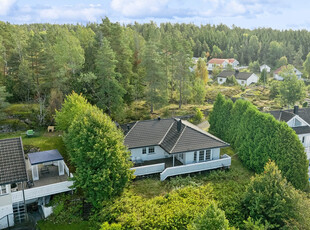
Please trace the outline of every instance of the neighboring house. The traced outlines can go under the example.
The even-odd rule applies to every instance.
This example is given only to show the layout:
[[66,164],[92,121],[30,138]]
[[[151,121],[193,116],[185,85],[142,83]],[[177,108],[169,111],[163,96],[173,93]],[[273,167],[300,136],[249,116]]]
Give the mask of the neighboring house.
[[253,73],[244,72],[234,71],[228,71],[224,70],[217,76],[217,80],[219,84],[222,84],[226,82],[227,78],[233,75],[234,75],[237,81],[240,85],[247,86],[253,83],[257,83],[259,79],[257,75]]
[[132,125],[128,125],[124,142],[131,153],[131,160],[136,164],[134,168],[136,177],[149,174],[160,173],[160,178],[163,182],[167,177],[173,176],[209,170],[213,169],[230,167],[231,163],[231,158],[227,155],[220,156],[220,149],[229,145],[229,144],[210,134],[200,129],[196,126],[187,121],[174,118],[168,119],[161,119],[159,118],[154,120],[138,121]]
[[239,64],[239,62],[235,59],[232,58],[228,59],[223,59],[213,58],[207,62],[208,66],[207,67],[208,71],[212,71],[215,66],[219,66],[223,68],[224,69],[226,69],[229,64],[230,66],[231,64],[232,68],[236,69],[236,68]]
[[54,150],[34,153],[24,154],[22,142],[21,138],[13,138],[0,140],[0,223],[0,230],[15,225],[15,223],[22,223],[29,220],[26,206],[27,204],[36,203],[41,207],[44,217],[47,217],[52,212],[52,208],[43,206],[49,201],[51,195],[71,191],[70,185],[71,187],[73,185],[73,181],[68,180],[72,175],[64,162],[62,157],[58,151]]
[[267,73],[270,73],[271,69],[268,65],[264,64],[260,66],[260,72],[261,72],[265,69]]
[[294,109],[288,110],[284,110],[270,111],[266,112],[269,113],[274,116],[277,120],[286,122],[296,133],[305,148],[305,151],[307,155],[307,159],[310,160],[310,108],[299,108],[298,106],[294,106]]
[[[284,67],[285,67],[287,66],[283,66],[274,71],[274,79],[281,81],[283,80],[283,77],[280,76],[280,73]],[[294,72],[299,80],[302,79],[302,74],[299,70],[294,67]]]

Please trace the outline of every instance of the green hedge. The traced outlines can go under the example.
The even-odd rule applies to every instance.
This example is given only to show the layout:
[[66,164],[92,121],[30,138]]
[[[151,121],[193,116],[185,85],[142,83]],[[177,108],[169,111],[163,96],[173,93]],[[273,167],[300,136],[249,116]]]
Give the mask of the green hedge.
[[284,122],[277,121],[272,115],[258,111],[258,109],[249,102],[242,100],[237,100],[234,104],[231,100],[227,100],[220,94],[218,94],[214,107],[209,117],[210,127],[209,131],[220,138],[230,143],[236,150],[243,164],[250,169],[258,173],[262,172],[266,163],[269,159],[275,161],[279,168],[290,183],[291,182],[297,189],[304,189],[308,183],[308,163],[304,148],[295,132]]

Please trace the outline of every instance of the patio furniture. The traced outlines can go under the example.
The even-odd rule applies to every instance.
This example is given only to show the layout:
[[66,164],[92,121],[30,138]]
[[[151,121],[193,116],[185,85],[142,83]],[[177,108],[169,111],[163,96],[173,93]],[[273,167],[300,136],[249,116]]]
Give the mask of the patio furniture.
[[34,186],[34,184],[33,180],[28,180],[27,183],[27,188],[30,188]]

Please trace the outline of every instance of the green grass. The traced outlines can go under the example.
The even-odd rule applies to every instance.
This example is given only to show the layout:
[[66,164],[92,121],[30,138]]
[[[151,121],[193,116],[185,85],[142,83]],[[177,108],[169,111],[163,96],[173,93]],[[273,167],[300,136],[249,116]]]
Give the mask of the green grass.
[[89,222],[84,221],[79,223],[67,224],[54,224],[53,222],[47,221],[39,221],[38,224],[39,229],[42,230],[86,230],[90,229],[91,225]]

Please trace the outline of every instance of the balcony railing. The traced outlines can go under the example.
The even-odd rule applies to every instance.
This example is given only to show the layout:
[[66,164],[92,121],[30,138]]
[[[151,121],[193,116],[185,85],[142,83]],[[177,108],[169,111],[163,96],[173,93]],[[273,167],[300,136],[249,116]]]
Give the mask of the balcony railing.
[[149,165],[144,166],[134,167],[130,169],[135,170],[134,175],[137,176],[147,175],[151,174],[160,173],[165,170],[165,163],[161,163],[157,164]]
[[208,162],[195,163],[186,165],[178,166],[167,168],[161,173],[160,174],[160,180],[163,181],[169,177],[179,175],[191,173],[209,170],[225,167],[230,167],[231,163],[231,157],[225,154],[220,158],[222,159],[207,161]]

